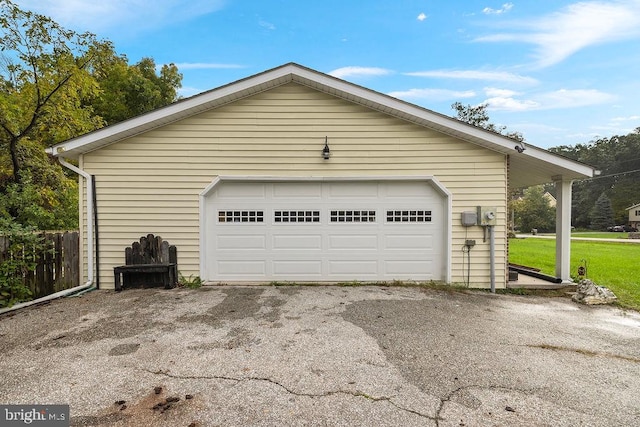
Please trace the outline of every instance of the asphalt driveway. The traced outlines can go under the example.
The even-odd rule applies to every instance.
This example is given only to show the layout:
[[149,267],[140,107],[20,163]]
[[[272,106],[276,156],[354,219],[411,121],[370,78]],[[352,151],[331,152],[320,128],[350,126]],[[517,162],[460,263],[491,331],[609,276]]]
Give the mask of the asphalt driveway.
[[395,287],[207,287],[199,289],[99,291],[0,316],[0,404],[70,404],[72,425],[121,426],[511,426],[606,426],[637,425],[640,415],[640,314],[609,307],[578,306],[568,299],[486,294],[482,292],[446,292],[430,289]]

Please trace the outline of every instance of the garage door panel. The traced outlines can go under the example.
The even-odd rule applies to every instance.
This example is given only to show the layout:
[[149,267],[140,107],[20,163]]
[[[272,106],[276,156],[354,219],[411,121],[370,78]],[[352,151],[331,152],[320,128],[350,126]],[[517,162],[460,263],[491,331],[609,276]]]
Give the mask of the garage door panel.
[[378,276],[378,262],[373,260],[355,260],[342,260],[341,261],[331,260],[328,262],[329,274],[333,276],[338,280],[348,280],[349,278],[360,277],[366,278]]
[[404,250],[413,250],[426,249],[428,250],[433,249],[434,236],[429,234],[424,234],[418,235],[397,234],[393,235],[385,235],[385,249]]
[[294,276],[298,280],[304,280],[305,276],[311,279],[321,277],[322,273],[322,262],[319,260],[301,260],[297,261],[273,261],[273,275]]
[[363,250],[378,250],[378,235],[364,235],[352,234],[348,235],[336,234],[331,234],[328,239],[329,244],[328,247],[329,250],[339,250],[343,249],[356,250],[354,249]]
[[378,199],[379,195],[379,191],[378,186],[373,186],[368,183],[348,182],[342,183],[332,183],[328,184],[328,197],[332,199],[339,199],[346,198],[358,200],[367,198],[372,199]]
[[245,259],[241,260],[226,260],[217,262],[217,271],[222,276],[228,276],[237,277],[241,280],[245,279],[248,277],[262,277],[266,275],[267,271],[267,264],[266,260],[250,260]]
[[225,250],[250,250],[261,249],[263,250],[267,248],[266,243],[266,239],[264,235],[251,235],[232,234],[228,235],[224,235],[218,236],[217,243],[218,249]]
[[433,200],[439,198],[431,186],[425,184],[425,182],[403,182],[399,186],[397,182],[389,182],[381,184],[381,191],[386,198],[392,199],[405,198],[413,200],[419,198],[422,200]]
[[429,280],[433,275],[432,270],[434,264],[427,259],[422,259],[420,260],[390,260],[384,262],[385,268],[385,272],[389,275],[399,278],[414,278],[417,276],[426,276]]
[[296,198],[297,201],[304,201],[309,199],[313,200],[314,199],[320,200],[322,197],[322,183],[309,183],[306,185],[302,186],[298,183],[280,183],[273,187],[273,198],[277,201],[281,200],[286,203],[290,202],[292,197]]
[[314,281],[385,280],[417,280],[442,279],[444,242],[444,199],[427,181],[392,181],[223,182],[206,196],[205,207],[204,243],[206,258],[206,280],[215,281],[251,280],[260,281],[285,280]]
[[259,200],[266,199],[266,189],[264,186],[248,185],[239,182],[237,183],[229,182],[221,186],[216,190],[217,198],[222,200],[227,199],[231,200],[240,199],[245,199],[249,198],[252,200]]
[[308,234],[304,235],[280,235],[273,236],[273,250],[322,250],[322,235],[312,235]]

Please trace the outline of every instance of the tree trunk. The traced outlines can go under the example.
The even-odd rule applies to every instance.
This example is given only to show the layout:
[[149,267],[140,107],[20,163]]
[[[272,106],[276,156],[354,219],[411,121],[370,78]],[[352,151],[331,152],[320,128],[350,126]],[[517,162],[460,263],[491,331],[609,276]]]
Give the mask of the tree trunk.
[[11,137],[9,147],[12,162],[13,170],[13,182],[19,182],[20,173],[21,171],[21,167],[20,162],[18,156],[18,139],[15,137]]

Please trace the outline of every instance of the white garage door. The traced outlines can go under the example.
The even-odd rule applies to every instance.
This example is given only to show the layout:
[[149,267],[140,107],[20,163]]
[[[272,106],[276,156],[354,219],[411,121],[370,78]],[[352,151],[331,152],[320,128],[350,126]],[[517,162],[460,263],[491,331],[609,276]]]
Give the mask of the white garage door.
[[444,197],[426,181],[390,181],[230,182],[226,181],[217,185],[205,198],[204,238],[205,274],[207,281],[311,281],[444,280]]

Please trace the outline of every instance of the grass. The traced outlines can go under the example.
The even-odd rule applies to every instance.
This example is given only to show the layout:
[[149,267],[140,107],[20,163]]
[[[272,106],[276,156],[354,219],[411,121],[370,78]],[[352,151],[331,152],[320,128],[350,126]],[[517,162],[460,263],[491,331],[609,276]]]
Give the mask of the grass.
[[574,232],[571,237],[585,237],[592,238],[613,239],[627,239],[629,233],[623,232]]
[[[640,245],[631,243],[580,241],[573,240],[571,244],[571,268],[572,276],[576,277],[578,268],[585,260],[587,268],[587,277],[597,284],[611,289],[617,296],[622,307],[630,308],[640,311],[640,276],[637,270],[638,266],[637,262],[640,258]],[[539,239],[529,238],[531,239],[511,239],[509,245],[509,261],[513,263],[540,268],[543,273],[555,275],[555,240]]]

